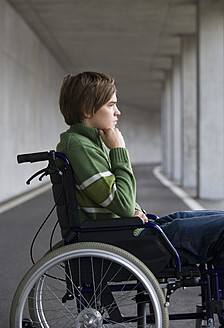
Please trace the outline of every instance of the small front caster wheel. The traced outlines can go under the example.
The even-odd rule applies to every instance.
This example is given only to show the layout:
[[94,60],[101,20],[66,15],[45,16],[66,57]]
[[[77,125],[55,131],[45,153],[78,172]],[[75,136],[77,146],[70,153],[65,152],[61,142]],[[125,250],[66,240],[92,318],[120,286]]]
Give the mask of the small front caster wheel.
[[34,327],[33,323],[31,319],[24,318],[26,319],[23,319],[22,323],[22,327],[25,328],[35,328],[35,325]]

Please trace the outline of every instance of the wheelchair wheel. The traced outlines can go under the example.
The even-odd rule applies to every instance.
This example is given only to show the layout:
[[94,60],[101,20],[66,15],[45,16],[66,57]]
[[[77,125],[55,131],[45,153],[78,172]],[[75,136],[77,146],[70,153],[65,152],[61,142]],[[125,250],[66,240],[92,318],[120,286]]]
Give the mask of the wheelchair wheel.
[[79,328],[96,327],[102,328],[111,327],[165,328],[169,327],[168,309],[164,306],[165,302],[164,295],[157,280],[151,272],[144,264],[131,254],[121,249],[111,245],[93,242],[83,242],[62,247],[46,255],[29,270],[18,287],[13,299],[10,316],[10,328],[22,328],[23,318],[31,317],[34,327],[39,328],[75,327]]

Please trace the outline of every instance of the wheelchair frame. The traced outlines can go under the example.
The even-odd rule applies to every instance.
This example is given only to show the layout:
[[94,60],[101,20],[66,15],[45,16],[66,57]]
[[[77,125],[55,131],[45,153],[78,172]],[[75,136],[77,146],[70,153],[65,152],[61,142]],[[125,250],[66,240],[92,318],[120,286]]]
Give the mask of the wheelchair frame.
[[[27,162],[48,161],[48,166],[34,174],[26,183],[30,184],[31,180],[41,174],[40,180],[45,175],[50,175],[53,187],[54,198],[57,205],[57,213],[65,246],[57,248],[47,254],[30,269],[19,284],[12,303],[10,318],[10,328],[34,327],[39,328],[53,328],[48,323],[43,310],[44,305],[43,288],[46,279],[53,277],[46,272],[57,266],[59,261],[65,263],[64,267],[66,286],[65,294],[62,299],[62,304],[69,302],[75,298],[78,309],[74,325],[70,322],[67,327],[127,327],[136,327],[140,328],[153,327],[164,328],[169,326],[168,320],[177,320],[196,319],[196,328],[205,327],[214,328],[214,314],[224,314],[224,303],[222,299],[222,291],[219,286],[219,275],[224,273],[224,269],[213,270],[210,264],[195,266],[182,266],[178,253],[159,226],[154,222],[149,222],[143,225],[139,218],[108,219],[101,221],[86,221],[80,226],[78,215],[78,209],[74,185],[73,174],[68,160],[65,155],[54,151],[19,155],[17,159],[19,163]],[[86,252],[93,261],[104,263],[109,260],[115,268],[120,266],[123,273],[122,280],[127,279],[127,272],[133,276],[139,284],[127,283],[120,284],[115,278],[114,268],[109,288],[109,294],[103,296],[105,303],[112,292],[123,292],[136,289],[137,294],[133,297],[137,305],[137,318],[128,316],[124,318],[117,310],[118,306],[113,306],[112,315],[107,307],[106,313],[109,319],[98,310],[102,304],[91,307],[85,298],[93,298],[94,288],[89,282],[89,275],[82,273],[87,281],[73,292],[71,285],[76,280],[78,266],[75,261],[77,256],[80,264],[82,260],[86,268],[88,264]],[[194,287],[201,286],[201,311],[193,313],[170,314],[168,319],[168,308],[171,295],[178,289],[182,287]],[[148,236],[146,254],[140,253],[140,238],[133,236],[133,229],[142,227],[152,229],[154,233],[150,244]],[[23,311],[26,301],[28,305],[29,311],[32,320],[23,318]],[[64,165],[58,168],[57,158],[63,161]],[[150,255],[153,244],[156,248],[154,254]],[[113,240],[108,244],[108,236],[112,236]],[[108,281],[103,288],[108,291]],[[173,266],[167,267],[168,263],[175,262]],[[97,273],[96,265],[92,271]],[[104,275],[109,279],[107,271]],[[152,215],[147,215],[151,218],[156,218]],[[148,303],[149,310],[145,310]],[[99,260],[95,260],[97,254]],[[73,271],[77,272],[75,277]],[[82,291],[77,292],[81,287]],[[114,305],[117,302],[113,299]],[[159,257],[159,261],[154,259]],[[115,279],[115,284],[111,283]]]

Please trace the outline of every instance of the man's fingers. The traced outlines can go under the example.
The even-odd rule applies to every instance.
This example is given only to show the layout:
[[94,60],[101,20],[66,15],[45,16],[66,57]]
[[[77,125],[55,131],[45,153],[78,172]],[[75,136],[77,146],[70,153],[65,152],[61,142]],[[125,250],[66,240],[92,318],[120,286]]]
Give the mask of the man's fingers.
[[148,222],[148,218],[147,217],[143,212],[136,210],[134,216],[137,216],[141,218],[144,223],[147,222]]

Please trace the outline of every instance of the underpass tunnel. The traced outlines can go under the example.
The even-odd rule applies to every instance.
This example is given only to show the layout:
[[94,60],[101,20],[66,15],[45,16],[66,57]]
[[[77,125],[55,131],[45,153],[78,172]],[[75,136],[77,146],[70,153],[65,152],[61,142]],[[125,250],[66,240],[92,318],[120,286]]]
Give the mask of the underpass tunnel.
[[27,254],[31,236],[51,204],[50,184],[47,177],[43,182],[34,181],[30,187],[24,183],[35,171],[42,168],[43,164],[26,164],[18,165],[16,159],[17,154],[55,149],[58,142],[60,133],[68,129],[59,110],[58,100],[60,88],[64,76],[88,70],[108,73],[115,78],[118,91],[118,106],[121,112],[118,127],[124,136],[138,181],[138,200],[146,209],[161,215],[176,210],[186,210],[190,207],[175,197],[169,190],[161,185],[152,173],[155,167],[159,168],[161,174],[172,183],[187,191],[206,208],[223,208],[224,192],[224,102],[223,98],[224,80],[224,0],[219,0],[79,0],[0,0],[0,97],[1,101],[0,122],[1,155],[0,186],[0,208],[2,228],[1,244],[3,269],[1,282],[8,277],[8,272],[12,272],[8,285],[3,283],[1,299],[2,319],[7,317],[12,295],[20,279],[30,265]]

